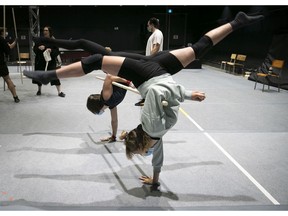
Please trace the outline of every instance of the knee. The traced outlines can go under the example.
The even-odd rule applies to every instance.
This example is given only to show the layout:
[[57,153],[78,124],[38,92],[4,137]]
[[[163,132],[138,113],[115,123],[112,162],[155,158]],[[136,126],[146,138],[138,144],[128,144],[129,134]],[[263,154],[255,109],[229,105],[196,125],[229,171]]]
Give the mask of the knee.
[[81,38],[81,39],[78,40],[78,44],[81,45],[85,44],[86,42],[86,40]]
[[195,58],[198,59],[199,59],[205,55],[213,46],[213,42],[212,42],[211,38],[205,35],[198,41],[198,42],[193,45],[192,46],[193,49],[195,54]]
[[102,68],[102,64],[103,56],[100,54],[95,54],[93,55],[92,55],[88,57],[84,58],[81,60],[82,68],[85,74],[87,74],[93,71],[94,70],[98,70]]

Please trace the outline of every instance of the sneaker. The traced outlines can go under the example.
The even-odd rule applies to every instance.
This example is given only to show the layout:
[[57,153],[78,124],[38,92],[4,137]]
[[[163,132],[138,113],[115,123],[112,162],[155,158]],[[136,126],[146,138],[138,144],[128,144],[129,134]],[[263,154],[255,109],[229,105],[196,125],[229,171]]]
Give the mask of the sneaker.
[[60,97],[65,97],[65,94],[62,92],[61,92],[57,95]]
[[42,95],[41,94],[41,91],[39,89],[36,94],[38,96]]
[[14,96],[16,97],[12,97],[14,98],[14,102],[17,103],[21,102],[19,101],[21,100],[17,97],[19,96]]

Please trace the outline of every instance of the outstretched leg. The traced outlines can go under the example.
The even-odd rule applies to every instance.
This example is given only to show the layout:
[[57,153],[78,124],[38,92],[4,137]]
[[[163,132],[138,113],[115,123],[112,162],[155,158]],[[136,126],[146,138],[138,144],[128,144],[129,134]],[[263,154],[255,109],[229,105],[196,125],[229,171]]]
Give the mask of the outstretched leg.
[[110,55],[110,51],[106,49],[106,48],[96,43],[85,39],[73,40],[57,39],[53,38],[41,37],[34,37],[33,40],[36,43],[42,43],[48,45],[52,45],[63,48],[71,50],[76,49],[82,49],[92,54],[96,54],[96,53],[104,55]]
[[116,52],[110,51],[101,45],[92,41],[84,39],[74,40],[57,39],[53,38],[41,37],[34,37],[33,40],[36,43],[42,43],[48,45],[52,45],[63,48],[71,50],[76,49],[82,49],[90,53],[91,54],[97,54],[113,56],[118,56],[127,57],[132,59],[141,60],[139,59],[147,60],[151,58],[147,56],[136,53],[120,52]]
[[[44,84],[48,84],[52,80],[60,78],[64,78],[73,77],[83,76],[91,71],[101,69],[105,72],[110,73],[113,75],[117,75],[124,61],[125,57],[107,56],[103,56],[99,54],[95,54],[92,56],[90,56],[84,59],[80,62],[55,70],[46,72],[42,71],[37,71],[36,73],[32,71],[24,71],[24,75],[28,77],[39,81]],[[229,23],[223,25],[210,31],[203,36],[198,42],[191,47],[187,47],[169,52],[176,57],[182,65],[184,67],[185,67],[197,58],[200,58],[211,48],[226,37],[228,35],[235,30],[241,27],[254,23],[263,19],[264,18],[262,15],[258,16],[247,16],[244,12],[239,12],[233,21]],[[181,67],[176,67],[175,72],[178,72]]]
[[253,16],[249,16],[242,12],[239,12],[236,16],[234,20],[231,22],[223,25],[208,32],[196,43],[192,47],[188,47],[176,50],[169,52],[171,53],[181,62],[184,68],[193,61],[196,59],[194,58],[200,58],[215,45],[218,43],[231,33],[236,30],[240,28],[254,23],[259,21],[263,19],[264,17],[263,15]]
[[67,66],[65,66],[55,70],[43,71],[30,71],[24,70],[24,75],[30,78],[38,81],[45,85],[47,85],[50,81],[63,78],[76,77],[81,77],[94,70],[102,70],[113,75],[117,75],[120,69],[125,58],[116,56],[103,56],[99,54],[95,54],[83,59],[81,62],[73,63]]

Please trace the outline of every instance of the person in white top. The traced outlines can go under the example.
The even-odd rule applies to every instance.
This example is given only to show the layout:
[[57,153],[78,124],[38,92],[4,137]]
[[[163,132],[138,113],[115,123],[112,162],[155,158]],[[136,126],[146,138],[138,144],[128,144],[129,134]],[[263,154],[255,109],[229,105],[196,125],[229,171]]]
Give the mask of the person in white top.
[[[147,42],[146,49],[146,56],[154,55],[155,54],[160,51],[163,51],[163,36],[162,32],[158,29],[159,27],[159,19],[158,19],[154,17],[150,18],[147,24],[147,30],[152,33],[149,38]],[[145,101],[144,99],[141,99],[139,102],[135,103],[135,106],[143,106]]]
[[158,52],[163,50],[163,36],[162,32],[158,29],[159,27],[159,20],[154,17],[152,18],[150,18],[147,24],[147,30],[152,33],[147,42],[146,49],[146,56],[152,55],[157,53]]

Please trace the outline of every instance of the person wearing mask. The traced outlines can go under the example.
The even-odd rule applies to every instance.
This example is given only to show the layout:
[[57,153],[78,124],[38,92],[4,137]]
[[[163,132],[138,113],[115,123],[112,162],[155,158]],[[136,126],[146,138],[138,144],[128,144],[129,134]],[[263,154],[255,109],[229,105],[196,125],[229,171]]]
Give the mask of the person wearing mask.
[[[121,134],[121,139],[125,139],[124,143],[126,147],[126,155],[129,160],[136,154],[145,155],[152,148],[154,149],[152,161],[153,173],[153,177],[143,176],[139,179],[145,184],[152,185],[151,190],[157,190],[160,185],[159,178],[164,159],[162,138],[177,122],[180,105],[185,99],[202,102],[206,97],[205,93],[196,91],[187,90],[181,85],[177,83],[173,80],[172,76],[180,71],[196,59],[201,58],[213,47],[233,32],[245,26],[261,21],[265,17],[262,15],[250,16],[240,11],[231,22],[222,25],[209,31],[194,44],[192,46],[169,51],[164,51],[156,53],[152,58],[138,60],[126,57],[97,54],[92,55],[80,61],[59,69],[46,72],[44,71],[23,71],[27,77],[36,79],[46,85],[49,81],[60,78],[80,77],[88,74],[95,70],[101,70],[114,76],[118,76],[127,80],[131,80],[142,96],[146,100],[142,111],[139,125],[129,132],[125,132]],[[167,107],[162,105],[162,101],[168,101]]]
[[[119,87],[112,84],[114,82],[120,82],[124,85],[128,86],[133,87],[133,85],[130,81],[117,77],[107,74],[104,80],[102,91],[99,93],[89,95],[86,106],[88,110],[95,115],[100,115],[104,113],[106,109],[110,109],[111,121],[111,127],[112,129],[111,136],[107,137],[101,139],[102,142],[106,142],[110,143],[112,142],[116,142],[117,131],[118,127],[118,118],[117,107],[123,100],[126,94],[127,90]],[[43,44],[47,46],[54,46],[71,50],[78,49],[82,49],[87,52],[91,54],[97,54],[110,55],[108,54],[114,55],[110,47],[104,47],[92,41],[84,39],[72,40],[59,39],[43,37],[34,37],[33,40],[35,43],[39,43]],[[128,54],[128,56],[133,56],[133,54],[131,55]],[[120,52],[121,55],[125,53]]]
[[[149,38],[146,45],[146,56],[152,56],[156,54],[157,52],[162,51],[163,51],[163,35],[161,31],[160,29],[159,31],[160,22],[159,24],[159,19],[153,17],[149,19],[147,25],[147,30],[152,33]],[[141,99],[139,102],[135,103],[135,106],[143,106],[145,101],[145,99]]]
[[159,29],[159,21],[157,18],[153,17],[151,18],[150,18],[147,24],[147,30],[152,33],[149,38],[146,45],[146,56],[148,56],[156,54],[158,52],[163,50],[163,35],[161,31]]

